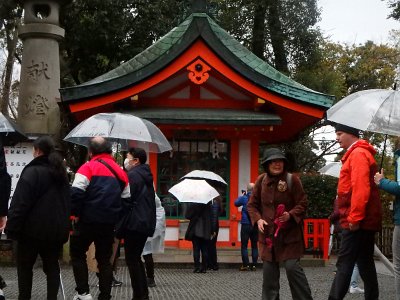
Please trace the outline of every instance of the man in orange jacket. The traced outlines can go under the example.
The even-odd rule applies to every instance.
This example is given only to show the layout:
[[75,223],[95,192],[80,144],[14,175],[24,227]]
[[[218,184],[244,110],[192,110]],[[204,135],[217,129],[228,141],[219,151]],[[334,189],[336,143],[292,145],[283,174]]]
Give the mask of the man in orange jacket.
[[359,133],[357,129],[340,124],[335,124],[336,140],[343,149],[347,150],[342,159],[342,165],[338,185],[338,199],[339,219],[342,229],[342,240],[337,263],[337,271],[330,292],[329,299],[335,300],[344,298],[347,292],[355,263],[357,263],[365,286],[365,300],[379,299],[379,291],[376,271],[373,259],[375,232],[381,230],[382,214],[381,202],[379,196],[379,192],[373,180],[377,167],[374,157],[375,149],[366,141],[359,138]]

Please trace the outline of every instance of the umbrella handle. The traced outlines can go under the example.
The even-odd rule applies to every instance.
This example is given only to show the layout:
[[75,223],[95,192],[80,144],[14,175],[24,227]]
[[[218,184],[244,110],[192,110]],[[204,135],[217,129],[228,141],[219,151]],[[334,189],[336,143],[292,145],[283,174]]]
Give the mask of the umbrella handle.
[[380,167],[378,171],[379,172],[380,172],[381,168],[382,170],[384,158],[386,147],[387,138],[387,134],[385,134],[384,145],[384,146],[381,159]]

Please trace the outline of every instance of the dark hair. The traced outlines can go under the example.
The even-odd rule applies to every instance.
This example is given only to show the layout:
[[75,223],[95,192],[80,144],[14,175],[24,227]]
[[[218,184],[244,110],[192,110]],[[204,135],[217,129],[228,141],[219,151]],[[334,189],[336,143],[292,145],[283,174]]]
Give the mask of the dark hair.
[[138,158],[140,163],[141,164],[145,164],[147,160],[147,155],[144,149],[140,148],[130,148],[128,152],[129,153],[135,158]]
[[65,165],[64,164],[63,158],[60,153],[56,151],[54,142],[52,138],[48,136],[41,136],[33,142],[33,147],[42,151],[44,156],[47,156],[50,167],[51,173],[54,177],[58,183],[63,184],[68,183],[68,178]]
[[99,139],[95,137],[90,140],[88,150],[94,155],[105,153],[110,154],[112,154],[112,146],[110,142],[105,139]]

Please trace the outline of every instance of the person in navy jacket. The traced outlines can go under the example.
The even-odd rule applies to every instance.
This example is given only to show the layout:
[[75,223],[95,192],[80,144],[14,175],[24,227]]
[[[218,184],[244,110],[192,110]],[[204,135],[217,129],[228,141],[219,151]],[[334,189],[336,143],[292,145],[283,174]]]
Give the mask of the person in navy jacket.
[[[247,204],[252,192],[255,183],[249,183],[247,186],[247,191],[243,191],[242,195],[236,199],[234,203],[236,207],[242,207],[241,216],[241,245],[242,265],[239,270],[241,271],[256,270],[256,266],[258,257],[258,250],[257,246],[258,238],[258,232],[256,227],[252,226],[250,218],[247,209]],[[251,267],[249,263],[248,250],[248,243],[250,239],[252,254],[252,263]]]

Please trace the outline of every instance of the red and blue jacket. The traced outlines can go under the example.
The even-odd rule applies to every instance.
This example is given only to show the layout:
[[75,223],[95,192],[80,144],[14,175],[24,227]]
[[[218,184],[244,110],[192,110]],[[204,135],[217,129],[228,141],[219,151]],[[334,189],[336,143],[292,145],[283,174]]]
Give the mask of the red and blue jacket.
[[[129,182],[126,174],[115,161],[110,154],[103,153],[92,157],[90,161],[82,165],[77,172],[71,188],[71,214],[79,218],[80,222],[86,223],[107,224],[114,224],[118,221],[122,207],[121,198],[130,198],[130,191]],[[119,178],[124,183],[124,187],[122,191],[118,180],[114,175],[99,159],[105,161],[115,172]]]

